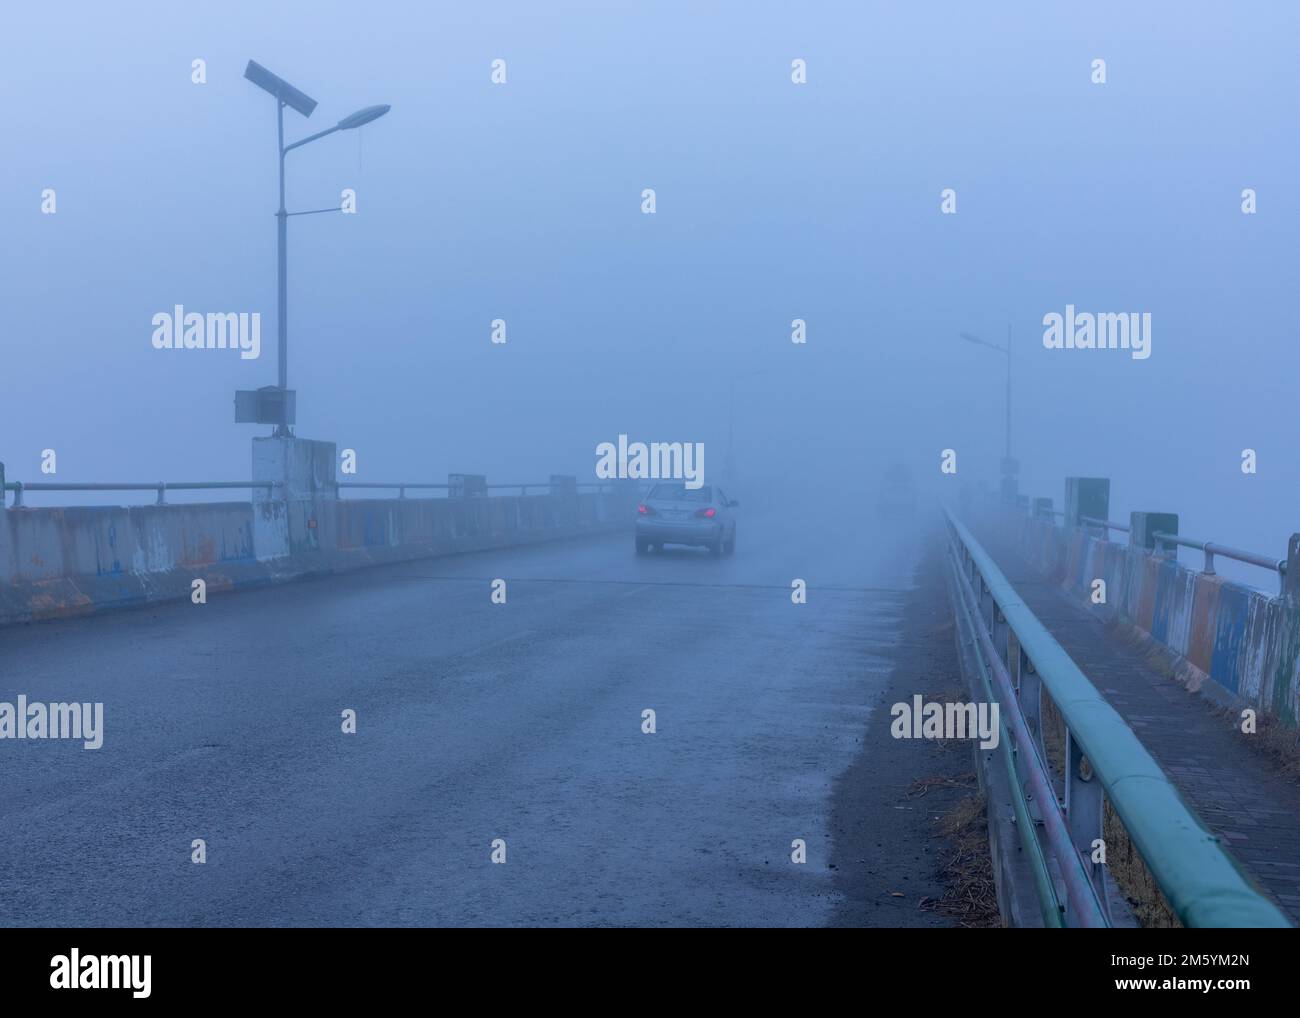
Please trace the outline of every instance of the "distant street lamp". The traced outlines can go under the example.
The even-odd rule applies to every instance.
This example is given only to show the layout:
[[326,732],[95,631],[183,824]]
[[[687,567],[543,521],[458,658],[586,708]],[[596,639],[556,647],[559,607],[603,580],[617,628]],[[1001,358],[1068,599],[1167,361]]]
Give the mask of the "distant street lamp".
[[969,342],[987,347],[1005,355],[1006,359],[1005,414],[1005,434],[1004,455],[1002,467],[1004,494],[1009,490],[1008,481],[1018,473],[1018,466],[1012,458],[1011,449],[1011,366],[1012,356],[1011,327],[1009,323],[1007,343],[1005,347],[988,342],[967,332],[960,333],[961,338]]
[[283,110],[287,105],[309,118],[318,103],[253,60],[249,60],[244,76],[277,99],[279,170],[278,249],[278,392],[262,390],[246,393],[242,401],[237,393],[237,420],[249,423],[276,423],[276,436],[289,436],[294,417],[293,394],[287,389],[287,220],[289,216],[341,211],[341,206],[290,213],[285,208],[285,156],[290,151],[338,131],[354,129],[381,117],[391,109],[390,105],[375,105],[364,108],[344,118],[332,127],[288,145],[284,144]]

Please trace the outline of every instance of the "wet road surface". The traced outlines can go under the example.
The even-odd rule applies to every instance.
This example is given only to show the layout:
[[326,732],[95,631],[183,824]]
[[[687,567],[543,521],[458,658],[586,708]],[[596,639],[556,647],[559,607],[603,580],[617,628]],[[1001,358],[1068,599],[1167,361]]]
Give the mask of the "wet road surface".
[[[634,557],[631,534],[415,562],[336,577],[88,618],[17,627],[0,633],[0,700],[105,702],[104,748],[49,741],[0,741],[0,922],[6,925],[711,924],[815,925],[844,918],[844,872],[830,869],[832,789],[854,759],[888,674],[916,552],[913,523],[827,519],[810,532],[777,516],[740,521],[736,557],[715,559],[694,548]],[[791,580],[807,580],[807,604],[791,604]],[[506,605],[491,603],[491,580],[506,579]],[[341,732],[343,710],[356,710],[357,734]],[[207,863],[190,862],[195,838],[206,840]],[[807,844],[807,864],[790,862],[795,838]],[[506,864],[491,863],[493,839],[505,840]],[[641,732],[646,709],[656,711],[656,734]]]

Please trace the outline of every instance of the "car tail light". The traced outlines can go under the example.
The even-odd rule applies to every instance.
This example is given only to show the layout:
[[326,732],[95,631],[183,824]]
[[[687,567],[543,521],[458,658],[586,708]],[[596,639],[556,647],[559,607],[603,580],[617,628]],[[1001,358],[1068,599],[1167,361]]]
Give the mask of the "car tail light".
[[709,519],[713,518],[716,514],[716,510],[712,507],[707,507],[696,511],[695,516],[697,517]]
[[656,515],[656,511],[645,504],[639,504],[637,510],[640,515]]

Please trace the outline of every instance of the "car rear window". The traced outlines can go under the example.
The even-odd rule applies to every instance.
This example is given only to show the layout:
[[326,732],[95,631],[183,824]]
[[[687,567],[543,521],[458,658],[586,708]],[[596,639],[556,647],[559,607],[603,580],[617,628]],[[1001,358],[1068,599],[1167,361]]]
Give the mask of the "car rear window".
[[687,488],[684,483],[659,483],[651,491],[648,498],[652,500],[698,502],[707,503],[712,501],[712,486],[702,486],[698,488]]

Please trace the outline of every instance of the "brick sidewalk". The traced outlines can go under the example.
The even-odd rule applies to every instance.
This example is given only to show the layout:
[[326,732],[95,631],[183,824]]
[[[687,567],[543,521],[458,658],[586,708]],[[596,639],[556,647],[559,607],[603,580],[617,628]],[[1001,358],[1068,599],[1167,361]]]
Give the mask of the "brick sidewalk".
[[1185,798],[1251,876],[1264,887],[1293,922],[1300,926],[1300,786],[1259,750],[1246,746],[1243,736],[1215,712],[1209,701],[1192,693],[1147,665],[1140,652],[1123,644],[1107,630],[1106,625],[1017,556],[999,548],[995,559],[1022,598],[1109,702],[1122,715]]

